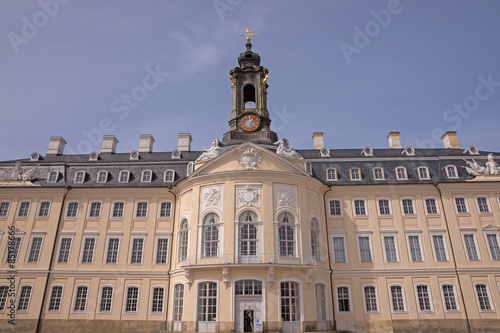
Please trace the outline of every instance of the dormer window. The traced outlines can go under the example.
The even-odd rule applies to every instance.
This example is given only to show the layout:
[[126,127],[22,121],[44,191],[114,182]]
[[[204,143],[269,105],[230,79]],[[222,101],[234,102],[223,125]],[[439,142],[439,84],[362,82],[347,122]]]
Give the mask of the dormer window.
[[430,179],[429,175],[429,171],[427,167],[419,167],[418,170],[418,174],[420,179],[423,180]]
[[189,176],[194,170],[194,166],[193,162],[190,162],[187,166],[187,176]]
[[304,165],[305,169],[306,172],[312,175],[312,165],[310,161],[305,161]]
[[97,183],[106,183],[108,176],[108,172],[106,171],[99,171],[97,177]]
[[129,180],[130,172],[127,170],[121,170],[119,174],[119,180],[118,178],[119,183],[127,183]]
[[397,167],[396,170],[396,175],[397,179],[402,180],[408,179],[407,176],[406,168],[402,167]]
[[458,178],[458,174],[456,166],[452,165],[449,165],[445,167],[446,173],[448,178]]
[[383,180],[385,179],[384,175],[384,171],[383,168],[379,167],[377,167],[373,169],[373,176],[375,180]]
[[75,183],[83,183],[85,179],[85,175],[86,175],[85,171],[79,171],[77,172],[76,172],[74,180]]
[[142,173],[141,178],[141,182],[151,182],[152,178],[152,171],[150,170],[144,170]]
[[49,183],[53,183],[57,182],[59,172],[57,171],[50,171],[47,178],[47,182]]
[[172,182],[174,181],[175,171],[173,170],[166,170],[164,174],[164,182]]
[[350,174],[351,180],[361,180],[361,173],[359,168],[353,168],[350,170]]
[[326,171],[327,181],[336,181],[337,179],[337,172],[335,168],[327,168]]

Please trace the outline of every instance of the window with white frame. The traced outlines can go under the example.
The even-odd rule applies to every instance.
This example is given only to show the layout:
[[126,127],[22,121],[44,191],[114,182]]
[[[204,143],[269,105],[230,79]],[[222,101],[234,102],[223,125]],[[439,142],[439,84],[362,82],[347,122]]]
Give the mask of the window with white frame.
[[61,307],[63,291],[63,286],[57,285],[55,285],[51,287],[51,289],[50,298],[47,310],[49,312],[59,312]]
[[130,263],[133,264],[142,264],[144,245],[144,238],[133,238],[132,241],[132,245],[130,257]]
[[119,172],[118,182],[121,183],[128,183],[130,175],[130,172],[127,170],[123,170]]
[[182,320],[183,312],[184,290],[184,285],[182,284],[176,284],[174,287],[174,294],[173,315],[173,320],[178,322]]
[[415,215],[414,205],[413,203],[413,199],[402,199],[401,202],[403,210],[403,214],[406,215]]
[[397,167],[395,171],[396,171],[396,175],[397,179],[402,180],[404,180],[408,178],[407,175],[406,168],[402,167]]
[[420,312],[432,312],[433,308],[430,294],[429,285],[425,284],[419,284],[415,286],[417,297],[419,309]]
[[115,218],[123,217],[124,212],[125,204],[124,202],[114,202],[112,208],[112,217]]
[[281,320],[285,322],[297,322],[301,320],[300,297],[299,283],[295,282],[281,282],[280,284],[281,298],[280,296],[281,306]]
[[258,237],[258,217],[256,213],[252,211],[248,210],[241,213],[239,217],[239,255],[241,262],[251,262],[253,258],[257,255]]
[[[13,240],[13,245],[10,245],[9,243],[9,249],[8,254],[6,257],[6,262],[13,263],[15,263],[17,260],[21,243],[23,237],[15,236]],[[9,242],[10,244],[10,239]]]
[[468,232],[464,233],[463,234],[464,243],[468,260],[473,261],[480,260],[479,255],[477,248],[477,245],[475,233]]
[[278,216],[278,227],[279,249],[279,255],[285,257],[291,257],[295,256],[295,237],[294,233],[295,229],[295,222],[293,217],[290,213],[284,212]]
[[368,236],[358,236],[358,242],[359,250],[360,262],[364,263],[373,262],[372,257],[371,244],[370,237]]
[[61,238],[59,251],[57,263],[66,263],[69,261],[69,257],[71,249],[72,242],[72,238],[68,238],[65,237]]
[[327,320],[326,301],[326,288],[324,284],[320,283],[319,283],[315,285],[315,290],[316,312],[316,320],[319,322],[323,322]]
[[41,250],[43,239],[43,237],[33,237],[31,241],[31,244],[28,258],[27,262],[30,263],[38,262]]
[[188,243],[189,229],[189,224],[187,220],[188,219],[183,219],[180,224],[179,236],[178,255],[178,261],[185,261],[187,258]]
[[338,306],[338,312],[341,313],[345,313],[345,312],[349,313],[351,312],[350,297],[350,291],[348,286],[338,286],[336,289],[337,302]]
[[165,264],[167,263],[168,245],[168,238],[159,238],[157,239],[156,250],[156,256],[155,263],[158,264]]
[[334,262],[337,263],[346,263],[346,258],[345,241],[345,237],[343,236],[339,236],[335,235],[332,239],[333,250],[334,258]]
[[198,305],[197,318],[198,322],[213,322],[217,317],[217,303],[218,299],[217,290],[217,284],[214,282],[202,282],[198,284]]
[[377,167],[373,169],[373,176],[375,180],[383,180],[385,179],[384,175],[384,171],[383,168],[379,167]]
[[361,180],[361,173],[359,168],[353,168],[351,169],[350,170],[350,176],[351,180]]
[[419,234],[409,234],[411,235],[407,235],[408,241],[408,246],[410,254],[410,257],[411,261],[415,262],[419,262],[424,261],[423,256],[421,242],[421,238]]
[[74,304],[73,309],[74,312],[78,312],[83,313],[86,311],[87,300],[88,294],[88,286],[77,286],[76,288]]
[[160,210],[159,217],[171,217],[171,213],[172,203],[170,202],[161,202],[160,205]]
[[437,203],[437,200],[434,198],[426,198],[425,200],[424,198],[426,209],[426,213],[429,215],[435,215],[439,214]]
[[21,285],[17,309],[18,312],[28,312],[32,291],[32,286],[26,285],[22,286]]
[[475,285],[475,289],[478,303],[481,311],[493,311],[488,285],[485,283],[478,283],[476,284]]
[[418,170],[419,179],[423,180],[427,180],[430,179],[429,170],[427,167],[420,166],[422,167],[418,167],[417,172]]
[[331,200],[329,201],[330,215],[333,216],[341,216],[342,214],[341,201],[339,200]]
[[392,215],[391,210],[390,201],[387,199],[379,199],[378,201],[379,215]]
[[163,287],[154,287],[152,291],[151,312],[152,313],[163,313],[163,306],[164,302],[165,288]]
[[487,241],[491,259],[494,260],[500,260],[500,256],[499,239],[498,231],[491,231],[493,232],[489,232],[485,233]]
[[219,235],[220,217],[214,212],[207,214],[203,220],[202,247],[202,257],[217,257],[219,253]]
[[139,288],[135,286],[130,286],[126,288],[126,294],[125,307],[124,312],[127,313],[136,313],[138,310],[139,290]]
[[447,254],[445,235],[443,234],[432,234],[432,239],[435,257],[436,262],[437,261],[448,261],[448,252]]
[[464,197],[456,197],[454,201],[455,201],[455,204],[457,213],[469,213],[468,208],[466,200]]
[[97,183],[106,183],[108,178],[108,171],[99,171],[97,175]]
[[193,162],[189,162],[187,166],[187,174],[185,175],[189,176],[192,172],[193,174],[194,168],[194,164]]
[[257,280],[240,280],[235,282],[235,295],[262,295],[262,282]]
[[66,217],[69,218],[76,218],[78,213],[78,209],[79,203],[77,202],[69,202],[67,208],[66,213]]
[[109,313],[111,312],[113,299],[114,289],[112,286],[102,286],[101,289],[99,308],[99,312],[102,313]]
[[164,173],[164,182],[173,182],[175,177],[175,171],[173,170],[166,170]]
[[312,165],[310,161],[305,161],[304,164],[305,171],[309,174],[313,175],[312,174]]
[[401,285],[391,285],[389,286],[390,292],[392,309],[394,313],[397,313],[406,312],[406,304],[404,294],[404,287]]
[[374,285],[368,285],[363,287],[363,291],[365,310],[368,313],[378,313],[379,311],[378,302],[377,291],[377,287]]
[[310,224],[311,249],[311,253],[312,257],[316,260],[321,260],[321,252],[320,235],[320,231],[319,224],[316,218],[312,218]]
[[120,238],[108,238],[108,243],[106,257],[106,263],[117,263],[119,250]]
[[39,208],[38,217],[47,217],[49,216],[50,206],[50,202],[46,201],[42,202],[41,201]]
[[482,213],[490,213],[491,211],[489,205],[489,201],[487,197],[476,197],[476,200],[479,212]]
[[366,206],[366,201],[363,199],[357,199],[355,200],[354,201],[354,212],[356,216],[363,216],[367,215]]
[[458,174],[456,166],[452,165],[449,165],[445,167],[447,177],[450,178],[458,178]]
[[394,234],[383,234],[383,241],[385,253],[386,262],[397,262],[399,261],[397,248],[396,235]]
[[337,172],[335,168],[327,168],[326,171],[327,181],[336,181],[337,179]]
[[88,216],[90,217],[88,218],[95,218],[100,217],[101,209],[101,202],[91,202],[90,205],[89,212]]
[[146,202],[138,202],[136,208],[136,215],[134,215],[138,218],[145,217],[147,217],[148,209],[148,203]]
[[29,213],[30,203],[31,202],[21,202],[19,206],[18,215],[18,217],[27,217]]
[[10,202],[1,202],[0,205],[0,217],[7,217],[10,205]]
[[3,285],[1,286],[0,287],[0,312],[1,312],[5,311],[7,300],[9,288],[9,286]]
[[152,178],[152,171],[150,170],[143,170],[141,176],[141,182],[151,182]]
[[57,182],[59,173],[58,171],[50,171],[47,178],[47,182],[49,183],[53,183]]
[[75,174],[74,179],[74,183],[83,183],[85,179],[86,174],[85,171],[77,171]]
[[81,263],[92,263],[93,261],[96,238],[92,238],[88,237],[89,238],[84,238],[84,241],[82,254]]
[[458,301],[456,295],[456,289],[454,284],[443,284],[441,285],[442,295],[446,311],[458,311]]

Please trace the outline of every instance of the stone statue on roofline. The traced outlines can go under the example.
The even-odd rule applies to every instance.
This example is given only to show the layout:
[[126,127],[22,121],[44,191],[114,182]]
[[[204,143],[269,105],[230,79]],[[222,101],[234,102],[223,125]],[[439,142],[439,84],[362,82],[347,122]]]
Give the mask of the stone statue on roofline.
[[493,155],[490,153],[488,156],[488,160],[484,166],[479,165],[474,159],[472,161],[465,160],[466,164],[465,168],[468,173],[473,176],[486,175],[500,175],[500,168],[493,158]]
[[204,152],[195,160],[197,161],[201,161],[214,158],[218,156],[221,152],[221,148],[219,146],[219,142],[216,138],[211,143],[211,145],[209,149],[202,148]]
[[302,160],[303,156],[301,155],[293,149],[293,144],[292,147],[289,147],[289,142],[285,137],[273,144],[278,146],[276,153],[279,155],[290,158],[298,159]]

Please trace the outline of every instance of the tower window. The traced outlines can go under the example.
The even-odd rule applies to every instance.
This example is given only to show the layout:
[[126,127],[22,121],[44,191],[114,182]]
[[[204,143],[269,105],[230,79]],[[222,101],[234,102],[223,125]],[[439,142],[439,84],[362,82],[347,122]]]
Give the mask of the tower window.
[[243,99],[245,107],[245,109],[252,109],[256,108],[256,103],[255,105],[256,100],[255,93],[255,88],[252,84],[248,84],[244,86],[243,91]]

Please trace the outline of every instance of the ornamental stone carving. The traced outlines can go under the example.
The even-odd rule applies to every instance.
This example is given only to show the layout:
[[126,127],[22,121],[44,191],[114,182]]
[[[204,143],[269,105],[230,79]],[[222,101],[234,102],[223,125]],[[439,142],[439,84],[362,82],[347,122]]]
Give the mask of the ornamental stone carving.
[[486,175],[500,175],[500,168],[493,158],[493,155],[490,153],[488,156],[488,160],[484,166],[479,165],[475,160],[469,161],[465,160],[466,164],[465,168],[468,173],[473,176]]
[[230,282],[229,279],[229,268],[225,267],[222,270],[223,283],[225,284],[226,290],[228,287]]
[[0,181],[32,181],[38,179],[38,169],[39,163],[38,165],[27,170],[23,170],[21,166],[21,162],[19,160],[12,169],[8,170],[0,170]]
[[268,272],[268,277],[267,275],[268,282],[270,286],[271,289],[273,286],[274,281],[275,281],[274,277],[275,275],[275,271],[274,267],[269,267]]
[[221,192],[215,188],[211,188],[203,195],[204,207],[216,206],[218,205],[221,198]]
[[292,147],[289,147],[289,141],[285,138],[284,138],[279,141],[275,143],[274,144],[274,145],[278,145],[278,147],[276,151],[277,154],[285,157],[303,160],[303,156],[301,155],[293,149],[293,144]]
[[239,202],[238,203],[238,207],[243,205],[248,207],[253,206],[261,206],[259,205],[258,205],[260,196],[259,191],[260,190],[254,189],[249,185],[247,185],[244,189],[240,189],[239,192],[238,198]]
[[282,189],[277,193],[278,205],[279,206],[292,206],[292,205],[294,201],[294,193],[290,190]]
[[207,149],[203,148],[201,148],[205,151],[195,160],[197,161],[201,161],[215,158],[216,157],[221,153],[221,149],[219,146],[219,141],[215,138],[211,143],[211,147]]
[[250,170],[254,168],[261,160],[261,152],[253,148],[249,147],[236,151],[237,159],[242,168],[246,170]]

